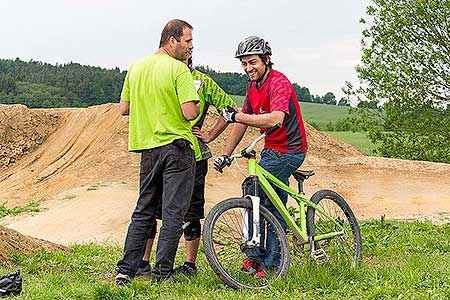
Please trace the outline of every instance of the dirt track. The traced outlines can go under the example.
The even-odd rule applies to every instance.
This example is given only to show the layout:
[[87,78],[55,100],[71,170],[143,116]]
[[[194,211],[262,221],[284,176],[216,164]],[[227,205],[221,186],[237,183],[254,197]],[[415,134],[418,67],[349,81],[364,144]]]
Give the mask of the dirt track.
[[[116,105],[110,104],[84,109],[22,110],[14,115],[9,113],[10,124],[0,119],[0,145],[6,149],[15,149],[17,140],[31,140],[21,152],[21,156],[0,166],[0,201],[8,201],[8,206],[21,205],[33,200],[42,201],[41,206],[48,209],[33,216],[26,215],[4,220],[8,227],[32,236],[64,244],[84,242],[122,242],[136,198],[139,155],[127,152],[127,119],[119,116]],[[303,169],[314,169],[317,175],[308,180],[306,187],[307,193],[323,188],[330,188],[338,191],[348,200],[359,218],[379,218],[382,214],[389,218],[430,218],[437,222],[450,222],[450,165],[444,164],[366,157],[354,148],[308,126],[310,150]],[[223,174],[218,174],[211,167],[207,179],[207,206],[211,207],[215,203],[227,197],[240,194],[240,183],[243,178],[238,166],[235,164]],[[226,139],[222,138],[210,144],[214,154],[220,154]],[[246,145],[259,133],[252,129],[246,136],[242,145]],[[14,135],[18,138],[10,139],[11,124],[24,124],[15,128]],[[11,111],[11,106],[0,106],[0,117],[4,118],[5,110]],[[209,127],[213,122],[210,118],[205,126]],[[36,137],[30,138],[30,132],[35,132]],[[216,113],[210,112],[211,117],[217,117]],[[239,164],[244,167],[245,161]]]

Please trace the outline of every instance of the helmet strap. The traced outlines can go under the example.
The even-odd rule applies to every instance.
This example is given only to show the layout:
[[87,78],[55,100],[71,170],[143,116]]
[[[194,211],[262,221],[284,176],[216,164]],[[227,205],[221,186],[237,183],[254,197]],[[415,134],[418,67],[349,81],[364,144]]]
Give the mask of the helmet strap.
[[263,59],[264,64],[265,66],[265,70],[261,77],[256,80],[256,85],[259,87],[262,80],[264,79],[267,72],[269,68],[268,69],[268,64],[267,64],[265,59]]

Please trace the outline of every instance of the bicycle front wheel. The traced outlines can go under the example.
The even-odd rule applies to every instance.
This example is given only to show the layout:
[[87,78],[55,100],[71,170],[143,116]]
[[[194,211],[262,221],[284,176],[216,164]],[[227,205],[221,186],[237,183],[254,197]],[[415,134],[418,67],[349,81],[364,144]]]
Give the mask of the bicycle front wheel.
[[335,263],[351,266],[360,266],[362,258],[362,241],[360,231],[357,220],[349,205],[338,193],[330,190],[320,190],[313,195],[310,200],[314,203],[336,221],[340,226],[331,221],[317,210],[312,207],[307,207],[307,229],[310,236],[316,236],[323,235],[339,231],[343,230],[343,234],[330,238],[316,241],[314,245],[317,251],[317,255],[322,261],[325,260]]
[[[279,266],[269,268],[262,265],[265,273],[265,277],[256,276],[254,273],[243,271],[242,266],[243,262],[248,256],[250,251],[243,246],[247,239],[251,239],[251,232],[249,235],[249,226],[251,229],[251,224],[247,221],[253,214],[252,204],[249,199],[241,198],[231,198],[221,202],[214,206],[206,218],[204,223],[203,238],[204,249],[206,257],[210,265],[217,275],[229,286],[236,289],[262,289],[267,287],[277,279],[284,278],[288,270],[290,262],[290,256],[286,234],[275,216],[264,207],[260,206],[260,212],[261,234],[267,238],[268,231],[272,231],[276,247],[270,251],[278,252],[280,262]],[[268,251],[264,247],[265,241],[261,239],[262,251]]]

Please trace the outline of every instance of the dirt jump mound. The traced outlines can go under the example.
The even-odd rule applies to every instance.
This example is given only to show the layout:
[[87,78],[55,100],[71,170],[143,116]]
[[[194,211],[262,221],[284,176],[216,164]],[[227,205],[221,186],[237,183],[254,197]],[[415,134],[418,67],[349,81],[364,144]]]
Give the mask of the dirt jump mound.
[[[139,165],[139,154],[127,152],[128,118],[120,116],[117,104],[106,104],[82,109],[65,109],[37,110],[15,105],[11,106],[0,105],[0,201],[8,201],[8,206],[22,205],[31,201],[44,201],[48,210],[31,217],[25,216],[9,222],[8,227],[30,235],[48,239],[58,243],[66,243],[88,241],[122,241],[137,196]],[[309,149],[303,169],[314,169],[317,174],[305,183],[307,196],[320,189],[333,189],[344,196],[359,218],[378,218],[383,215],[387,218],[421,218],[449,216],[450,209],[450,165],[426,162],[408,161],[365,156],[354,147],[306,125]],[[240,184],[245,174],[246,165],[245,161],[235,162],[221,174],[215,172],[210,159],[206,185],[206,209],[225,198],[240,195]],[[209,144],[214,156],[222,155],[231,126],[219,138]],[[259,130],[250,127],[236,151],[240,151],[259,135]],[[212,108],[206,117],[205,131],[212,127],[219,116]],[[72,230],[75,223],[77,231]]]
[[42,240],[23,235],[14,230],[9,229],[2,226],[0,226],[0,262],[11,261],[11,254],[15,253],[20,254],[29,254],[41,250],[63,250],[67,251],[68,249],[66,247]]
[[31,110],[23,105],[0,105],[0,169],[5,169],[12,165],[26,155],[33,151],[46,140],[48,136],[56,130],[59,124],[60,119],[58,114],[43,110]]

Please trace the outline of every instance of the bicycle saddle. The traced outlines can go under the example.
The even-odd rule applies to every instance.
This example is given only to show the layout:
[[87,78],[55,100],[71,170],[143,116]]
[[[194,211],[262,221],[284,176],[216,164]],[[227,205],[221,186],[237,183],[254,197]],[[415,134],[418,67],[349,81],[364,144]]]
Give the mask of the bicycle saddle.
[[292,174],[296,180],[302,182],[312,176],[315,175],[314,171],[311,171],[297,170]]

